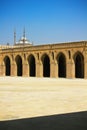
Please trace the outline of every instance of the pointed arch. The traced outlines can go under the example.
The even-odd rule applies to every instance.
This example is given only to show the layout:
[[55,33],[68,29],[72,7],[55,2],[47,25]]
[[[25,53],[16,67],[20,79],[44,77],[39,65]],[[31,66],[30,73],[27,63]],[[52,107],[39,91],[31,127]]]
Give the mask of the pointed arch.
[[44,54],[41,59],[42,60],[43,68],[43,77],[50,77],[50,59],[48,55],[46,54]]
[[31,54],[28,58],[29,70],[29,76],[31,76],[35,77],[36,75],[36,68],[35,57]]
[[16,60],[17,70],[17,76],[22,76],[22,67],[23,69],[22,64],[22,59],[20,55],[17,55],[15,59]]
[[4,59],[5,67],[5,74],[6,76],[10,76],[11,72],[11,65],[10,58],[7,56],[6,55]]
[[75,70],[75,77],[78,78],[84,78],[84,58],[81,52],[76,52],[74,56]]
[[58,69],[58,77],[64,77],[65,79],[66,75],[66,58],[64,54],[63,53],[59,53],[57,57]]

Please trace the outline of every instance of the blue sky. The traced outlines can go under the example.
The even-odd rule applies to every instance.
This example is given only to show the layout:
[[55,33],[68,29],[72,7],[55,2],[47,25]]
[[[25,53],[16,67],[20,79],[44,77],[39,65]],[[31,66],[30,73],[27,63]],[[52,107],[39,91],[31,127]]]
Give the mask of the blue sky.
[[26,36],[31,42],[33,41],[35,45],[38,44],[43,44],[56,43],[74,41],[78,41],[87,40],[87,0],[0,0],[0,44],[5,44],[8,42],[11,44],[13,44],[13,33],[15,28],[17,36],[17,42],[23,34],[23,30],[25,26],[26,32]]

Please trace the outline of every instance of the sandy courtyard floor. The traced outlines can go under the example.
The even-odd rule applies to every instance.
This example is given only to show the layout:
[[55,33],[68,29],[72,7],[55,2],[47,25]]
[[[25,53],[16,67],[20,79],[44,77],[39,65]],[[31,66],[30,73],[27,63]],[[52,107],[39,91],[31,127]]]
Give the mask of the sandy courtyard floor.
[[67,79],[43,78],[32,78],[26,77],[28,78],[18,77],[0,77],[0,120],[18,119],[21,118],[33,117],[49,115],[64,113],[76,112],[81,111],[86,111],[87,109],[87,80],[83,79]]

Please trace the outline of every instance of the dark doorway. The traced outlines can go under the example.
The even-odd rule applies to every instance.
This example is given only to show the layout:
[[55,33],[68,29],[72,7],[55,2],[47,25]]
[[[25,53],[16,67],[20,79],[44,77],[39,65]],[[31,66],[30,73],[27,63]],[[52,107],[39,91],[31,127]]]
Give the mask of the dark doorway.
[[28,59],[29,64],[29,68],[30,76],[35,77],[36,73],[36,72],[35,59],[33,55],[30,55]]
[[10,66],[10,60],[8,56],[6,56],[4,60],[5,64],[5,74],[6,76],[10,76],[10,69],[11,71]]
[[59,70],[58,71],[58,76],[61,77],[66,77],[66,60],[64,54],[60,54],[58,60],[58,66]]
[[84,78],[84,63],[83,56],[81,54],[77,54],[75,58],[75,77],[78,78]]
[[17,70],[17,76],[22,76],[22,58],[19,56],[16,57]]
[[43,76],[46,77],[50,77],[50,60],[48,56],[49,55],[44,55],[42,59],[43,65]]

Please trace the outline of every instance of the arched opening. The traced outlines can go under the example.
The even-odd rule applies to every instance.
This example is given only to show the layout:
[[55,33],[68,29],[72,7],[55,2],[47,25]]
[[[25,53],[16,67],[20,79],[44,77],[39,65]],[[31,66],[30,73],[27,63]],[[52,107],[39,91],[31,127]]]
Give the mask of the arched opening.
[[42,58],[43,68],[43,77],[50,77],[50,60],[48,56],[48,55],[45,54]]
[[66,77],[66,59],[64,55],[65,54],[60,53],[62,54],[59,54],[58,59],[58,77]]
[[17,76],[22,76],[22,58],[18,55],[16,58],[17,71]]
[[76,54],[74,61],[75,59],[75,77],[78,78],[84,78],[84,59],[82,55],[83,54],[77,53],[79,54]]
[[29,67],[29,75],[35,77],[36,73],[36,72],[35,59],[33,55],[30,55],[28,59]]
[[6,76],[10,76],[11,69],[10,60],[10,59],[7,55],[4,59],[5,67],[5,74]]

